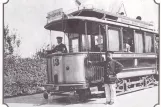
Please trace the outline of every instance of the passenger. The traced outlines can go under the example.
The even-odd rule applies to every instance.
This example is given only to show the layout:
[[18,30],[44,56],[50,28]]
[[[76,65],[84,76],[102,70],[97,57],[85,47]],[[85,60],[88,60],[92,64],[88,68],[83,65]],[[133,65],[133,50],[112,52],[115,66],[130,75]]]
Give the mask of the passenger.
[[114,103],[116,96],[116,83],[117,77],[116,75],[120,72],[122,71],[123,67],[123,65],[117,61],[112,59],[112,55],[111,53],[113,52],[108,51],[106,54],[107,57],[106,58],[107,60],[103,62],[96,63],[89,61],[89,64],[90,66],[93,65],[103,66],[106,70],[104,74],[104,78],[105,90],[106,100],[106,104],[108,104],[112,105]]
[[67,48],[66,47],[62,42],[62,37],[57,37],[57,41],[58,45],[56,46],[55,47],[53,50],[47,51],[48,54],[59,52],[63,53],[67,53]]
[[127,43],[124,43],[124,52],[132,52],[130,50],[131,46]]

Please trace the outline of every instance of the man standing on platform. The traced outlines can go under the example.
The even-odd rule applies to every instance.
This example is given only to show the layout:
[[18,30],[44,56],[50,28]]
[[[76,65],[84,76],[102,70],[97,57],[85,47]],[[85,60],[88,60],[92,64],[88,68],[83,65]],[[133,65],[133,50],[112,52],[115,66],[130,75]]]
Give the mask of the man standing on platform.
[[57,41],[58,45],[52,50],[46,52],[49,54],[59,52],[63,53],[67,53],[67,48],[66,47],[62,42],[62,37],[57,37]]

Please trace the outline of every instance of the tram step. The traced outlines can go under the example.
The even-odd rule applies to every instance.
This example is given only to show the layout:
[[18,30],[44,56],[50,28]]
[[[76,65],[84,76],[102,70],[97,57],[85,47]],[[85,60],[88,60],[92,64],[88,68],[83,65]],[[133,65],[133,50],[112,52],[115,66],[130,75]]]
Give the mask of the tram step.
[[97,91],[98,91],[98,87],[90,87],[90,89],[91,93]]
[[95,92],[91,92],[91,94],[96,94],[94,95],[99,94],[103,94],[105,92],[103,91],[93,91]]
[[72,93],[68,92],[58,92],[54,93],[51,93],[51,95],[55,95],[64,96],[68,96]]

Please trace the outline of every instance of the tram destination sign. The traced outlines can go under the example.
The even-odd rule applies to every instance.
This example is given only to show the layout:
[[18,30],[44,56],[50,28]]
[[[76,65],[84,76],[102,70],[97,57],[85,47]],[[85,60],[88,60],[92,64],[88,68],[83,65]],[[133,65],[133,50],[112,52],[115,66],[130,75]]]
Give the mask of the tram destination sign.
[[120,18],[119,17],[118,22],[125,23],[131,25],[138,26],[151,29],[153,25],[152,24],[144,23],[140,23],[136,21],[132,20],[134,21],[122,18]]
[[48,13],[47,16],[47,23],[49,23],[57,19],[58,18],[62,17],[63,15],[63,9],[61,7],[60,9],[54,10]]

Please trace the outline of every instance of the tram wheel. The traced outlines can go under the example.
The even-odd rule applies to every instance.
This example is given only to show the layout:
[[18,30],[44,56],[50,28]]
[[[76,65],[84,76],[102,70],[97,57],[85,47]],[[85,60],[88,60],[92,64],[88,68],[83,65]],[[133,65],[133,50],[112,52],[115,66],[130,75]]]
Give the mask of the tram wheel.
[[49,93],[45,92],[43,94],[44,99],[48,99],[48,94]]

